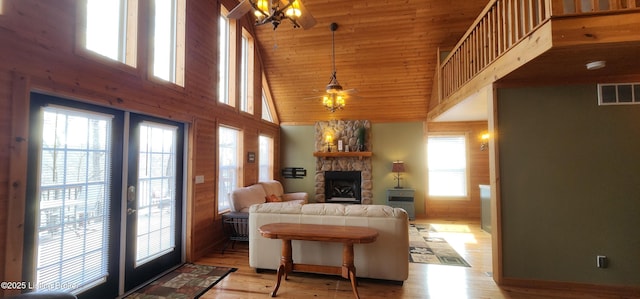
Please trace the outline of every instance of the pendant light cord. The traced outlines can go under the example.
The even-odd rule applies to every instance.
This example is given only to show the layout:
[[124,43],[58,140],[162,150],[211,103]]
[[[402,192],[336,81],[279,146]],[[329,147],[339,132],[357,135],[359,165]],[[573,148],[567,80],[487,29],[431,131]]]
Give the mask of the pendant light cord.
[[330,28],[332,32],[332,63],[333,71],[332,76],[330,82],[331,83],[335,81],[337,82],[336,73],[335,54],[335,31],[336,31],[338,27],[337,23],[331,23],[330,26]]

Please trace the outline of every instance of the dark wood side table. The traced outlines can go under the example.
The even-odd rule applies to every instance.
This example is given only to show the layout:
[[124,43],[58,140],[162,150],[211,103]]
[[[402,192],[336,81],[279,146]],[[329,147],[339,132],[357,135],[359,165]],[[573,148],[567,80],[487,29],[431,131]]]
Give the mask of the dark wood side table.
[[[353,292],[356,298],[360,298],[357,290],[356,273],[356,269],[354,265],[354,257],[353,244],[361,244],[374,242],[377,239],[378,231],[374,229],[366,227],[305,224],[283,223],[272,223],[261,226],[259,230],[262,236],[273,239],[282,239],[282,251],[280,265],[277,271],[277,281],[270,297],[275,297],[280,285],[282,276],[287,279],[289,273],[293,271],[304,271],[329,274],[338,275],[350,280]],[[342,267],[332,266],[301,264],[294,264],[292,257],[291,240],[335,242],[343,243],[343,262]]]

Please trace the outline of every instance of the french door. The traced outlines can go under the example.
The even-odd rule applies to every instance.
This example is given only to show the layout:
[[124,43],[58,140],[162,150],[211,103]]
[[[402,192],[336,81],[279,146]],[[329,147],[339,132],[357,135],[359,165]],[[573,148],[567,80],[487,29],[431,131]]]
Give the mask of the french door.
[[130,126],[127,187],[126,204],[127,223],[126,238],[126,255],[125,290],[129,290],[141,284],[166,270],[168,266],[180,264],[182,256],[181,240],[182,234],[182,207],[180,199],[182,195],[182,177],[183,133],[182,126],[177,123],[145,116],[132,114],[130,118]]
[[23,280],[31,282],[31,291],[50,289],[70,291],[82,298],[114,298],[182,262],[182,172],[184,128],[182,124],[40,94],[32,93],[31,99],[28,176],[26,200]]

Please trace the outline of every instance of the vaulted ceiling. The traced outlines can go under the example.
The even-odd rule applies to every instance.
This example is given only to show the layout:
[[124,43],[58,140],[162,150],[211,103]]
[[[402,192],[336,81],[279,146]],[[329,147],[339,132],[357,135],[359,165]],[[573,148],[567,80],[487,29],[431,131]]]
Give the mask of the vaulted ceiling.
[[[302,124],[331,119],[366,119],[376,122],[421,121],[426,119],[436,65],[438,48],[444,51],[452,48],[487,4],[487,0],[454,1],[431,0],[303,0],[304,5],[318,22],[312,29],[293,28],[287,20],[274,31],[271,25],[257,26],[256,33],[262,62],[281,123],[297,123]],[[337,23],[339,27],[335,33],[335,53],[337,77],[344,89],[358,89],[357,97],[349,99],[344,110],[331,113],[322,107],[320,98],[332,75],[332,33],[329,27],[331,23]]]

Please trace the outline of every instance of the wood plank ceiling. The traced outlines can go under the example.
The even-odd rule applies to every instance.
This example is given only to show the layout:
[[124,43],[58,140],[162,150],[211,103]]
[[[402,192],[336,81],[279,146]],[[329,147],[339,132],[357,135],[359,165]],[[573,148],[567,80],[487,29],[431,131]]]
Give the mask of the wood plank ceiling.
[[[281,123],[288,124],[306,124],[329,119],[365,119],[377,122],[422,121],[426,119],[436,65],[438,48],[445,50],[452,48],[488,2],[484,0],[461,1],[427,0],[304,0],[304,4],[318,22],[313,28],[306,30],[299,28],[293,29],[290,22],[285,21],[274,31],[271,25],[258,26],[255,31],[266,75]],[[340,26],[335,33],[335,42],[337,78],[344,89],[358,89],[357,98],[349,99],[344,110],[331,113],[322,107],[320,97],[329,81],[332,72],[331,55],[332,34],[329,25],[334,22]]]

